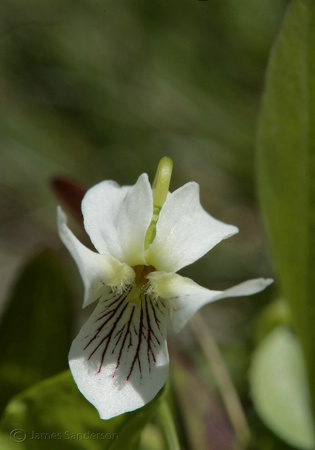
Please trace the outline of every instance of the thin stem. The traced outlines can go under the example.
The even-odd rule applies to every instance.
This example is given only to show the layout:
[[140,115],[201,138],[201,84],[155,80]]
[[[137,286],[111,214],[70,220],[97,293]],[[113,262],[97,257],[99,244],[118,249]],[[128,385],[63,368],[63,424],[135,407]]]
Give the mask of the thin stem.
[[180,446],[175,425],[171,411],[167,400],[164,400],[160,405],[158,409],[158,417],[163,429],[163,432],[166,443],[169,450],[180,450]]
[[197,313],[190,322],[190,326],[195,335],[212,370],[215,381],[220,393],[231,423],[234,429],[239,449],[242,450],[247,448],[250,440],[250,430],[237,392],[234,386],[223,358],[212,334],[199,313]]

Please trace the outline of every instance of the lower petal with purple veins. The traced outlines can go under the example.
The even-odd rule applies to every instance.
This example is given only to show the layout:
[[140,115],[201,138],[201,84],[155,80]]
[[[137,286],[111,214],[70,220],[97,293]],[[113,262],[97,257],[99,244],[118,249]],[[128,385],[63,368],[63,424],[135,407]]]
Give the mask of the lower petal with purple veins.
[[164,384],[168,373],[168,354],[166,342],[167,322],[169,310],[165,301],[154,298],[142,292],[138,303],[134,303],[128,298],[131,291],[131,287],[120,295],[114,293],[100,299],[98,305],[73,342],[70,350],[69,359],[70,368],[74,378],[81,392],[98,410],[101,418],[106,419],[141,407],[153,399]]

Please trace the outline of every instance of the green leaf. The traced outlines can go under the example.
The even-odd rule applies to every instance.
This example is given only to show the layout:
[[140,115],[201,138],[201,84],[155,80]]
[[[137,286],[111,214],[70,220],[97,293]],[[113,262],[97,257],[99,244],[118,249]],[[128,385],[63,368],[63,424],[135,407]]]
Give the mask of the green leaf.
[[290,327],[292,325],[292,321],[289,308],[287,302],[281,298],[277,298],[272,302],[267,305],[260,314],[257,321],[256,328],[256,342],[259,343],[272,331],[279,326],[286,326]]
[[250,373],[251,393],[257,411],[266,424],[280,437],[292,446],[305,450],[312,450],[315,445],[315,438],[307,388],[305,367],[300,346],[294,335],[287,328],[279,327],[272,332],[262,343],[255,352],[252,362]]
[[[13,431],[12,436],[12,437],[7,436],[0,433],[0,448],[4,450],[17,450],[17,442],[14,441],[14,435],[15,431]],[[20,446],[21,450],[24,450],[21,448]],[[23,436],[22,434],[21,436]],[[17,435],[18,437],[18,434]]]
[[72,330],[71,295],[65,276],[58,260],[52,251],[46,249],[31,259],[24,268],[14,288],[6,310],[2,318],[0,333],[1,360],[0,365],[0,407],[3,409],[9,399],[18,392],[43,379],[53,375],[67,368],[67,355],[70,347]]
[[7,439],[10,435],[13,442],[16,438],[16,448],[20,450],[46,450],[64,449],[97,450],[113,450],[125,448],[129,450],[137,450],[139,445],[140,433],[154,414],[160,403],[165,400],[166,388],[162,389],[156,398],[141,409],[122,415],[106,421],[100,419],[96,410],[80,393],[69,371],[63,373],[42,382],[15,397],[7,406],[0,428],[2,437]]
[[268,69],[258,136],[258,162],[260,195],[262,208],[265,218],[275,266],[281,286],[283,295],[289,302],[294,327],[303,349],[310,384],[312,407],[315,412],[315,303],[314,299],[315,285],[315,108],[315,2],[311,0],[294,0],[289,8],[280,33],[272,52]]

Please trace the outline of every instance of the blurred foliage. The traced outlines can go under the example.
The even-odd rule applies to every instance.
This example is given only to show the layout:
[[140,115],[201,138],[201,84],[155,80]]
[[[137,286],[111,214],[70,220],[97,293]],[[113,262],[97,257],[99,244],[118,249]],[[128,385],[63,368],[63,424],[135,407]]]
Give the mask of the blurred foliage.
[[28,262],[17,281],[7,308],[4,312],[0,326],[0,345],[1,349],[0,372],[0,407],[1,411],[12,396],[39,381],[66,369],[68,364],[67,359],[73,329],[72,294],[64,273],[56,256],[48,249],[35,256]]
[[127,447],[131,450],[138,450],[140,434],[142,430],[155,413],[160,403],[164,401],[167,393],[166,385],[153,400],[142,408],[119,416],[107,421],[100,420],[99,416],[96,410],[80,393],[69,370],[61,374],[37,384],[13,398],[6,408],[0,427],[1,436],[5,439],[9,434],[15,443],[15,448],[23,450],[43,450],[43,444],[47,450],[54,450],[57,445],[59,449],[106,450],[116,450]]
[[280,326],[273,330],[257,349],[252,359],[250,375],[252,397],[257,411],[271,429],[284,440],[300,449],[307,450],[313,450],[315,443],[315,438],[314,434],[305,366],[301,349],[298,341],[288,328]]
[[[286,0],[247,0],[238,5],[231,1],[202,2],[197,0],[179,1],[163,4],[157,1],[68,1],[61,2],[4,0],[1,4],[1,26],[0,37],[1,64],[0,87],[2,100],[1,129],[1,207],[4,233],[9,239],[2,243],[4,253],[17,254],[54,232],[54,203],[49,191],[47,181],[56,174],[65,173],[89,185],[103,179],[113,178],[122,183],[133,183],[140,172],[154,173],[157,161],[165,154],[173,158],[175,165],[173,188],[191,179],[200,182],[204,206],[222,218],[242,225],[250,220],[254,229],[258,226],[250,210],[254,197],[254,132],[267,56],[286,4]],[[253,257],[252,246],[247,245],[248,258]],[[237,210],[240,206],[244,206],[243,219]],[[26,229],[22,226],[23,220],[28,224]]]
[[[201,199],[205,209],[219,219],[240,226],[240,235],[220,245],[195,265],[184,270],[183,274],[210,288],[220,289],[251,277],[271,275],[256,198],[254,153],[256,123],[264,81],[264,74],[271,45],[278,31],[288,0],[211,0],[207,1],[191,0],[166,2],[138,0],[113,1],[63,0],[2,0],[0,7],[0,84],[1,100],[0,123],[0,217],[0,255],[1,297],[7,291],[16,268],[30,251],[43,245],[59,246],[55,223],[55,201],[48,186],[52,177],[63,175],[69,176],[88,186],[104,179],[113,179],[123,184],[132,184],[143,171],[153,176],[158,160],[166,155],[175,160],[172,190],[193,179],[201,185]],[[185,425],[191,436],[191,449],[199,449],[211,445],[216,450],[231,450],[232,433],[213,383],[205,372],[205,364],[188,330],[171,338],[171,355],[183,370],[175,371],[179,387],[178,398]],[[230,300],[204,309],[204,317],[220,344],[249,415],[253,413],[245,379],[252,342],[251,319],[270,298],[270,290],[255,300]],[[280,443],[255,417],[252,427],[257,450],[291,449]],[[82,296],[82,285],[66,252],[64,258],[71,277],[75,276],[78,307]],[[265,448],[259,443],[269,441]]]
[[315,280],[314,276],[315,266],[315,138],[314,130],[315,116],[315,67],[313,55],[313,49],[315,45],[315,3],[309,0],[295,0],[289,9],[280,34],[273,49],[267,73],[266,84],[258,136],[258,155],[261,202],[269,236],[274,263],[284,297],[291,311],[292,325],[302,346],[310,388],[310,397],[313,411],[315,414],[315,354],[314,350],[315,334],[315,304],[314,300]]

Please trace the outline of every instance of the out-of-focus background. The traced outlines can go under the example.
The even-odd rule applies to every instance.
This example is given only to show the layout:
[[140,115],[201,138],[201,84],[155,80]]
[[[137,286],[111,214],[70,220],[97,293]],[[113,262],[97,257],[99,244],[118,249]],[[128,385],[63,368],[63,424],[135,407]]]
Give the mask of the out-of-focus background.
[[[215,217],[240,227],[240,234],[221,244],[199,262],[181,272],[208,288],[221,289],[252,277],[272,275],[256,193],[255,156],[255,133],[269,52],[289,0],[175,0],[171,2],[136,0],[129,1],[47,0],[2,0],[0,16],[0,83],[1,107],[0,130],[0,302],[4,303],[17,270],[26,258],[39,249],[48,246],[58,249],[77,284],[78,306],[81,300],[82,288],[74,266],[60,244],[55,225],[56,200],[49,185],[53,176],[69,176],[88,187],[103,179],[113,179],[122,184],[133,184],[141,172],[147,172],[152,179],[158,162],[165,154],[174,160],[173,190],[192,179],[200,184],[202,205]],[[205,309],[204,316],[224,352],[237,386],[250,410],[246,373],[256,314],[270,298],[264,294],[256,298],[225,301]],[[194,398],[186,397],[199,412],[205,426],[187,425],[193,441],[217,439],[215,450],[228,449],[229,429],[219,397],[215,392],[208,394],[211,381],[188,330],[179,336],[172,336],[170,346],[174,353],[174,366],[184,365],[188,375],[181,382],[192,387]],[[174,367],[174,378],[180,377]]]

